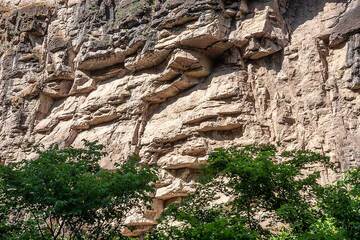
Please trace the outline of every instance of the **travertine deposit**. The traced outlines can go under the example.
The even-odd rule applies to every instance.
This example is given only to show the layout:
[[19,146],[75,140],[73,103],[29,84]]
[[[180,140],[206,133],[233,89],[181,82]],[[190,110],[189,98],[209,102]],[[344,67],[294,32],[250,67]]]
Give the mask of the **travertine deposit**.
[[[36,144],[50,145],[56,143],[62,146],[79,146],[82,139],[98,140],[105,145],[109,154],[102,164],[105,168],[112,168],[115,162],[124,161],[130,153],[138,153],[144,163],[159,165],[161,169],[153,210],[127,220],[129,225],[138,227],[137,233],[155,223],[154,219],[166,204],[192,192],[195,170],[205,162],[207,153],[217,147],[240,146],[253,143],[272,143],[287,149],[312,149],[329,155],[341,171],[360,163],[360,0],[51,0],[0,0],[0,112],[0,162],[4,163],[32,157],[32,146]],[[323,173],[323,181],[332,180],[336,175]]]

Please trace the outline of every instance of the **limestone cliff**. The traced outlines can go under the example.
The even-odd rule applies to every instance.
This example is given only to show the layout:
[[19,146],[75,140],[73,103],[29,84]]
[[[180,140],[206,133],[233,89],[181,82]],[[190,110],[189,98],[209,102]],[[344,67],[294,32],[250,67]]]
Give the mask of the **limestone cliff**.
[[[144,163],[160,165],[162,172],[156,195],[156,211],[168,202],[185,195],[192,190],[194,172],[206,159],[206,153],[217,147],[239,146],[254,143],[271,143],[281,145],[284,149],[305,148],[329,154],[341,171],[360,163],[360,0],[54,0],[0,0],[0,112],[0,163],[31,157],[31,147],[35,144],[49,145],[55,143],[65,146],[80,145],[82,139],[97,140],[106,146],[109,155],[102,163],[104,167],[111,168],[115,162],[122,162],[130,153],[139,153]],[[133,223],[145,228],[154,223],[151,216]],[[323,182],[337,176],[324,174]]]

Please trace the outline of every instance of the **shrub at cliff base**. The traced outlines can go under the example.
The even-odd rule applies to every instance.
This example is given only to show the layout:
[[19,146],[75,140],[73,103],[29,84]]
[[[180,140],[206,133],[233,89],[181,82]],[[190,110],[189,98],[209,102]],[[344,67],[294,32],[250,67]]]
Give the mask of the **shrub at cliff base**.
[[[149,240],[248,240],[268,239],[273,240],[360,240],[360,169],[351,170],[335,183],[323,186],[318,183],[320,172],[313,169],[325,170],[333,167],[328,157],[309,151],[278,152],[274,146],[250,146],[238,149],[218,149],[209,155],[208,164],[199,170],[197,191],[180,202],[169,205],[159,220],[159,225],[141,238]],[[98,164],[103,155],[102,146],[93,143],[85,142],[85,149],[70,148],[60,149],[56,147],[40,152],[37,159],[7,166],[1,166],[0,171],[0,239],[130,239],[119,235],[122,220],[131,207],[148,202],[156,176],[154,170],[144,167],[140,167],[134,157],[113,171],[101,169]]]
[[[360,169],[355,169],[350,171],[334,185],[322,186],[318,184],[320,173],[316,171],[311,171],[311,167],[316,165],[316,169],[324,169],[332,167],[328,157],[309,151],[297,151],[278,153],[274,146],[250,146],[240,149],[219,149],[210,154],[207,166],[202,169],[201,182],[196,192],[180,203],[172,204],[163,215],[162,222],[153,233],[148,235],[148,239],[217,240],[263,239],[280,240],[351,240],[360,239]],[[230,200],[221,202],[221,198]]]
[[1,166],[0,171],[1,186],[0,225],[0,239],[112,239],[115,234],[120,239],[119,233],[122,226],[121,221],[132,207],[142,204],[148,200],[149,193],[153,191],[152,184],[156,179],[154,171],[148,168],[139,166],[135,157],[130,158],[126,163],[111,171],[100,168],[98,162],[104,155],[101,145],[85,141],[85,148],[80,149],[70,148],[60,149],[54,146],[45,151],[39,152],[38,158],[32,161],[25,161],[7,166]]

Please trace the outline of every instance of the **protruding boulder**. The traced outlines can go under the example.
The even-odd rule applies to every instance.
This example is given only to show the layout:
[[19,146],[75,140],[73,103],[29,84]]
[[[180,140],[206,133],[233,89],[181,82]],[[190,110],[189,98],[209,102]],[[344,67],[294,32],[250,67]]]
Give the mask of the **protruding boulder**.
[[70,94],[88,93],[96,89],[96,81],[84,73],[80,71],[77,71],[75,74],[75,78],[72,86],[69,93]]
[[253,59],[258,59],[272,54],[280,50],[285,47],[288,42],[288,35],[284,21],[281,16],[277,15],[276,11],[269,6],[266,6],[264,10],[256,11],[253,18],[246,19],[238,23],[238,27],[230,33],[229,40],[233,43],[240,48],[245,48],[245,53],[243,57]]
[[206,162],[206,159],[202,158],[184,155],[165,155],[158,160],[157,163],[159,166],[165,169],[178,169],[185,168],[196,169],[198,168]]
[[180,197],[184,197],[188,195],[189,193],[194,191],[194,188],[193,188],[191,183],[186,183],[184,182],[180,179],[175,179],[170,185],[157,189],[155,196],[155,198],[163,200],[167,200]]

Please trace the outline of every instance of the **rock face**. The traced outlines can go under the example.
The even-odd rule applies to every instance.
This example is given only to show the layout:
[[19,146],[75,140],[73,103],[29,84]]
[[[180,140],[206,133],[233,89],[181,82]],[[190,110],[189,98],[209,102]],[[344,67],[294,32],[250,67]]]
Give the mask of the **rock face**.
[[[114,163],[124,161],[130,153],[139,153],[144,163],[160,165],[161,177],[155,197],[155,211],[129,221],[129,226],[138,226],[137,232],[127,232],[128,235],[137,234],[154,224],[153,220],[166,204],[184,196],[192,191],[194,174],[199,166],[205,162],[207,153],[217,147],[240,146],[253,143],[267,143],[280,144],[284,149],[305,148],[328,154],[341,170],[360,165],[360,0],[133,0],[0,0],[0,112],[0,163],[33,157],[30,153],[34,144],[50,145],[56,143],[62,146],[80,145],[82,139],[97,140],[106,146],[109,155],[101,164],[107,168],[112,168]],[[337,176],[324,173],[322,181],[329,181]]]

